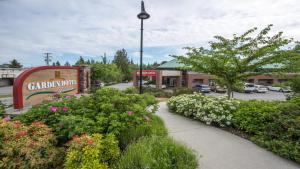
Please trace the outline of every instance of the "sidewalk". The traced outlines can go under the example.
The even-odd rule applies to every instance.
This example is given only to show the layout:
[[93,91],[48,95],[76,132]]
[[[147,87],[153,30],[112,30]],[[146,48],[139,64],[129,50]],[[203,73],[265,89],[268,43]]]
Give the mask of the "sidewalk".
[[217,128],[205,125],[197,121],[186,118],[175,114],[169,113],[165,102],[161,102],[157,115],[161,117],[165,122],[171,136],[185,144],[196,151],[200,158],[199,163],[201,169],[300,169],[300,165],[280,157],[260,147],[249,141]]

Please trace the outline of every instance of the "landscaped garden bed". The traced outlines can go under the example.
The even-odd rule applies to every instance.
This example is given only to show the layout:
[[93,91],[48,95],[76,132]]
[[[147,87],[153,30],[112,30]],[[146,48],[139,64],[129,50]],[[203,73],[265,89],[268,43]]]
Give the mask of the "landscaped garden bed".
[[281,156],[300,163],[300,98],[293,98],[287,101],[259,101],[255,100],[247,101],[240,101],[232,99],[227,99],[223,97],[207,97],[200,94],[191,94],[189,95],[182,95],[169,98],[168,105],[170,111],[184,116],[198,120],[207,124],[221,127],[226,130],[234,133],[248,139],[261,146]]
[[[122,169],[144,168],[187,169],[195,169],[197,166],[197,158],[193,151],[169,138],[165,127],[162,120],[153,113],[157,110],[157,103],[156,98],[148,94],[139,95],[137,94],[130,94],[114,89],[108,88],[104,88],[97,91],[90,96],[83,96],[79,98],[68,96],[56,95],[56,101],[45,102],[32,108],[27,112],[18,116],[13,119],[6,117],[0,120],[0,168],[52,168],[64,168],[81,169],[86,168],[105,169],[109,168]],[[148,107],[152,107],[151,112]]]

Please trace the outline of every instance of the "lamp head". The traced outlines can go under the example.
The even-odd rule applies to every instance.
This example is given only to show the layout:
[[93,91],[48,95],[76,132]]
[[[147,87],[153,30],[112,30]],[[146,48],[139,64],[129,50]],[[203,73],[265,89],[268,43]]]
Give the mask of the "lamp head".
[[141,1],[141,12],[136,16],[140,19],[146,19],[150,18],[150,16],[145,10],[144,3],[145,2]]

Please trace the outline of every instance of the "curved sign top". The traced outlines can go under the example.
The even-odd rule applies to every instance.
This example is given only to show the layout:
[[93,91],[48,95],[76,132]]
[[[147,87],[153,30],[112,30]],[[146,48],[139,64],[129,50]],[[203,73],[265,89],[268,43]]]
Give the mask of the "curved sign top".
[[76,94],[79,93],[80,87],[80,67],[60,66],[40,66],[42,67],[37,67],[29,69],[23,72],[15,79],[13,89],[13,100],[15,109],[21,109],[25,106],[30,106],[38,104],[45,100],[48,100],[52,98],[53,94],[58,93]]

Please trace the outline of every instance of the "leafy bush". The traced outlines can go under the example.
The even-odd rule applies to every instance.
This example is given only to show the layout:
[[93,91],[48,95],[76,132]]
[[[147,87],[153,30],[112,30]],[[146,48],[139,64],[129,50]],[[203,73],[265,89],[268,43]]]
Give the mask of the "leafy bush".
[[240,129],[252,134],[251,140],[260,145],[286,158],[294,160],[300,163],[300,99],[294,99],[284,102],[280,102],[276,101],[272,102],[258,101],[245,101],[240,104],[239,110],[235,113],[233,118],[234,126]]
[[138,94],[138,89],[137,91],[136,87],[128,87],[130,88],[126,88],[124,91],[124,93],[129,94]]
[[167,137],[154,136],[152,137],[147,137],[142,139],[135,144],[130,145],[124,154],[117,163],[115,167],[117,169],[145,169],[149,168],[154,169],[194,169],[198,167],[196,155],[194,154],[192,150],[188,149],[186,146],[182,145]]
[[300,93],[300,77],[295,77],[297,78],[292,79],[290,84],[293,91],[293,92],[298,93]]
[[190,88],[184,87],[178,87],[180,88],[175,88],[173,91],[172,95],[175,96],[181,95],[184,94],[192,94],[196,91],[195,90]]
[[168,92],[162,89],[155,88],[149,87],[143,87],[143,91],[144,93],[148,93],[156,97],[164,97],[168,98],[172,96],[172,92]]
[[198,93],[193,94],[186,94],[170,98],[167,104],[171,112],[172,112],[197,119],[208,124],[212,123],[221,126],[231,125],[232,121],[232,113],[236,110],[238,105],[238,101],[234,100],[229,100],[224,97],[207,97]]
[[11,122],[9,118],[6,118],[0,121],[0,168],[8,168],[25,169],[30,168],[34,169],[47,168],[54,168],[62,162],[63,155],[60,150],[55,147],[55,138],[51,131],[52,130],[41,122],[35,122],[28,126],[26,126],[19,121],[15,121]]
[[257,134],[261,133],[264,129],[266,123],[273,120],[272,119],[280,113],[278,109],[278,102],[274,102],[262,101],[250,100],[252,101],[241,101],[240,104],[239,108],[234,114],[233,119],[233,123],[236,128],[246,131],[248,133],[253,134]]
[[108,169],[109,165],[111,164],[119,157],[120,153],[118,146],[118,142],[116,140],[114,135],[108,134],[105,138],[100,134],[94,134],[91,136],[86,135],[78,136],[74,136],[68,145],[69,145],[66,156],[66,160],[64,165],[66,169],[88,169],[86,168],[95,169]]
[[0,101],[0,119],[2,117],[5,112],[5,108],[4,104]]
[[166,136],[167,134],[167,130],[164,125],[164,122],[158,116],[152,115],[151,117],[147,116],[144,118],[149,122],[144,125],[139,126],[135,127],[131,127],[124,131],[124,133],[123,131],[119,137],[120,148],[123,150],[129,145],[136,142],[141,138],[147,136],[151,136],[155,135],[160,136]]
[[146,109],[150,106],[155,107],[151,110],[156,112],[157,106],[157,102],[154,96],[147,94],[140,95],[136,94],[126,94],[116,89],[108,88],[104,88],[99,90],[91,96],[85,96],[78,98],[62,98],[57,101],[47,102],[34,107],[27,112],[15,118],[29,125],[34,121],[43,121],[54,130],[56,137],[58,135],[59,143],[62,144],[69,140],[74,135],[79,135],[85,133],[91,134],[96,133],[112,133],[117,136],[125,130],[131,127],[135,127],[147,123],[143,118],[151,113]]

